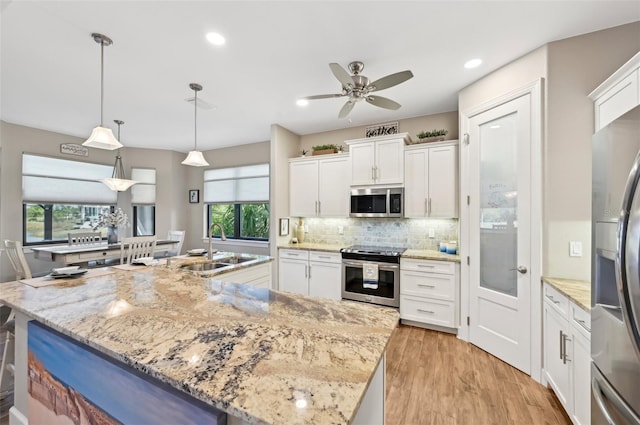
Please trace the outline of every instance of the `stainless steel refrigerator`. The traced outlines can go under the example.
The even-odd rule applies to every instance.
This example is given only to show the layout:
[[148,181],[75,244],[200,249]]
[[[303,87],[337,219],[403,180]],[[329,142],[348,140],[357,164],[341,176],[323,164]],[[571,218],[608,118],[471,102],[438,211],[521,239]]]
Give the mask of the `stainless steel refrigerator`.
[[591,377],[592,384],[591,415],[592,424],[640,425],[640,107],[636,107],[595,134],[593,138],[592,201],[592,324],[591,347],[592,360]]

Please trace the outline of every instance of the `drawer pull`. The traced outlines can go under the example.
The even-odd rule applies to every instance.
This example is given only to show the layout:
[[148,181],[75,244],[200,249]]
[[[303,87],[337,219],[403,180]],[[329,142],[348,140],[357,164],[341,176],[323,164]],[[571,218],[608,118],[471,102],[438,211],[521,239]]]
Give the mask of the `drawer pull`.
[[585,330],[590,331],[590,329],[587,325],[585,320],[583,320],[575,318],[576,322],[585,329]]
[[416,285],[420,287],[435,288],[435,286],[433,285],[422,284],[418,284]]
[[320,255],[318,255],[318,258],[328,259],[332,258],[330,256]]
[[437,267],[433,265],[429,265],[419,264],[416,266],[426,268],[432,268]]
[[435,312],[433,311],[425,310],[421,309],[417,309],[418,312],[430,314],[435,314]]
[[550,299],[548,300],[550,300],[555,304],[560,304],[560,301],[555,300],[553,296],[549,295],[546,296]]

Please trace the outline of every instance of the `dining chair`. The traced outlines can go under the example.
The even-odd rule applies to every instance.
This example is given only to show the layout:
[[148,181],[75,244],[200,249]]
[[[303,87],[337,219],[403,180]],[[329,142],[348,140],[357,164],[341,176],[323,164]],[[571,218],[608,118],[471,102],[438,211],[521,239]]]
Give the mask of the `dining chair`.
[[137,237],[122,238],[121,242],[120,257],[120,264],[129,264],[133,260],[144,257],[152,257],[155,250],[157,240],[157,236],[141,236]]
[[185,230],[170,230],[168,233],[168,240],[179,241],[178,246],[177,244],[177,249],[168,251],[168,256],[176,256],[181,254],[181,248],[182,248],[185,236]]
[[100,243],[102,240],[102,236],[100,232],[83,232],[79,233],[68,233],[68,245],[80,245]]
[[12,266],[16,274],[16,280],[24,279],[28,279],[32,278],[32,274],[24,255],[22,243],[18,241],[4,240],[4,244],[6,252],[8,256]]

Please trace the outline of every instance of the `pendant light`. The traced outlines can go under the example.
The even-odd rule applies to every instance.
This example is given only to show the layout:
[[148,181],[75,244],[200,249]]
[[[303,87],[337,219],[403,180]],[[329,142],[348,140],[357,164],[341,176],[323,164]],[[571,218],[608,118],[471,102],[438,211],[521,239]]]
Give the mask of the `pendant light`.
[[103,127],[103,113],[104,81],[104,47],[113,44],[112,40],[108,37],[104,35],[96,33],[92,33],[92,39],[101,45],[101,86],[100,125],[94,128],[90,136],[83,144],[83,146],[91,147],[100,149],[113,150],[121,148],[123,145],[114,137],[111,129],[109,128]]
[[[128,190],[130,187],[138,182],[131,180],[126,179],[126,175],[124,169],[119,150],[118,150],[115,161],[113,172],[111,178],[105,178],[99,180],[112,190],[122,192]],[[118,127],[118,139],[120,139],[120,126],[124,124],[124,122],[120,120],[114,120]]]
[[195,92],[194,109],[194,137],[195,145],[194,150],[190,151],[188,155],[184,161],[182,161],[182,164],[191,166],[200,167],[207,166],[211,165],[204,159],[203,153],[197,150],[197,93],[202,90],[202,86],[196,83],[192,83],[188,86]]

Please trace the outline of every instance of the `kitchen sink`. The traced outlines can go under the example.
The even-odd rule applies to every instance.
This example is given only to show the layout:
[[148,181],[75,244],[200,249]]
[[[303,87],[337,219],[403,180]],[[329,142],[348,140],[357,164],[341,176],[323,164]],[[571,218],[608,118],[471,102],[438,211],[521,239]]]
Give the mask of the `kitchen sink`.
[[225,267],[229,267],[229,264],[224,264],[220,262],[208,262],[204,263],[189,264],[180,267],[185,270],[198,271],[202,272],[203,271],[209,271],[214,270]]
[[256,260],[257,259],[253,257],[235,256],[231,256],[233,257],[229,257],[221,258],[217,260],[221,263],[228,264],[239,264],[247,262]]

